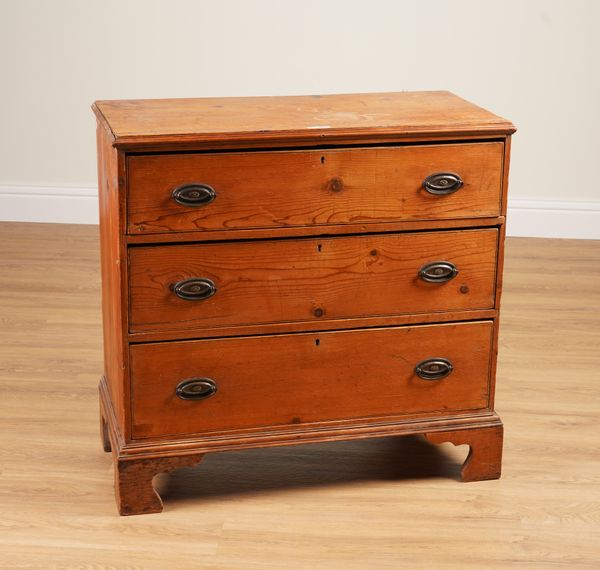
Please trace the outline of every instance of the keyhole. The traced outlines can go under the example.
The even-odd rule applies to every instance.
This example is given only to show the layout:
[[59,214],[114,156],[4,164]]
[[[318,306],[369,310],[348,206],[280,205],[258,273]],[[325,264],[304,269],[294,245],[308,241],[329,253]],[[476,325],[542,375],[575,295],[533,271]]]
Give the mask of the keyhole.
[[323,156],[321,156],[320,159],[321,164],[324,164],[325,160],[325,157]]
[[315,341],[316,346],[319,346],[320,344],[320,339],[317,338]]
[[321,252],[322,248],[322,244],[318,244],[318,247],[317,245],[318,252]]

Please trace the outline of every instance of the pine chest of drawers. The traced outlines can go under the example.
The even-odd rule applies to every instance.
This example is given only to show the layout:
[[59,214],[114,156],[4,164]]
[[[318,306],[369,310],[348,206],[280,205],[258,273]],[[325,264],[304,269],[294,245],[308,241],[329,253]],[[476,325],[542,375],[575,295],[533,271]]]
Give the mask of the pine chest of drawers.
[[100,383],[100,413],[104,449],[114,454],[116,499],[121,514],[159,512],[163,503],[151,485],[154,474],[197,463],[207,452],[390,435],[423,434],[429,441],[471,445],[461,476],[467,481],[497,478],[501,474],[502,424],[493,407],[510,141],[513,124],[446,92],[427,92],[293,97],[107,101],[96,102],[98,156],[105,371]]

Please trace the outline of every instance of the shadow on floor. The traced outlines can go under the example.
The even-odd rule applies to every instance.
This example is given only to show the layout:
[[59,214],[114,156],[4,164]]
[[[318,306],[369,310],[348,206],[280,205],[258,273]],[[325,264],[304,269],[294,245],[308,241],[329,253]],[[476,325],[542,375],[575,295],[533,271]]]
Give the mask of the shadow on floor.
[[419,436],[405,436],[349,441],[312,444],[209,454],[195,467],[179,469],[167,476],[158,476],[155,485],[162,497],[170,502],[192,497],[223,496],[265,491],[342,484],[357,481],[419,479],[435,477],[459,479],[460,468],[468,450],[465,445],[450,452],[444,446],[432,445]]

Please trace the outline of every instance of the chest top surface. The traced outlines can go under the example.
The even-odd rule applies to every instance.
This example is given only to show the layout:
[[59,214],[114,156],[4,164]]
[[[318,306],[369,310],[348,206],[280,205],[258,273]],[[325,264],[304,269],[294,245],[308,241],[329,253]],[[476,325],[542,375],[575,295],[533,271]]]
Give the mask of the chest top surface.
[[222,139],[267,142],[272,139],[320,139],[324,141],[355,137],[367,140],[393,134],[397,137],[464,135],[510,135],[515,129],[512,123],[447,91],[429,91],[302,96],[244,97],[97,101],[93,106],[96,115],[112,133],[114,145],[123,147],[148,144],[187,142],[204,143]]

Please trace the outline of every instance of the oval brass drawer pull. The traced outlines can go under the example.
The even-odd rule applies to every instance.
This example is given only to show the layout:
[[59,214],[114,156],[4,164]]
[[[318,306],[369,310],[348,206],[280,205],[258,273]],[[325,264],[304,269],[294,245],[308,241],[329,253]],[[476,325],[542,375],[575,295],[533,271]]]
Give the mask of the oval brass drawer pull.
[[176,395],[180,398],[186,400],[196,400],[205,399],[214,395],[217,391],[217,385],[215,381],[210,378],[201,377],[203,378],[193,378],[185,380],[179,383],[176,389]]
[[442,358],[430,358],[419,363],[415,368],[416,374],[422,379],[430,381],[438,380],[447,377],[453,370],[453,365],[448,359]]
[[182,280],[172,286],[172,289],[175,294],[182,299],[191,301],[202,300],[209,298],[217,292],[217,288],[212,280],[205,278],[192,278],[190,279]]
[[459,273],[458,268],[453,263],[445,261],[437,261],[435,262],[431,262],[421,267],[418,274],[420,279],[427,282],[436,283],[443,283],[451,280]]
[[181,205],[194,207],[207,205],[216,198],[216,192],[212,187],[206,184],[198,183],[191,184],[185,184],[174,189],[172,193],[172,197],[174,201]]
[[423,188],[432,195],[447,195],[455,192],[463,186],[463,182],[460,176],[456,174],[448,172],[442,172],[429,175],[423,182]]

